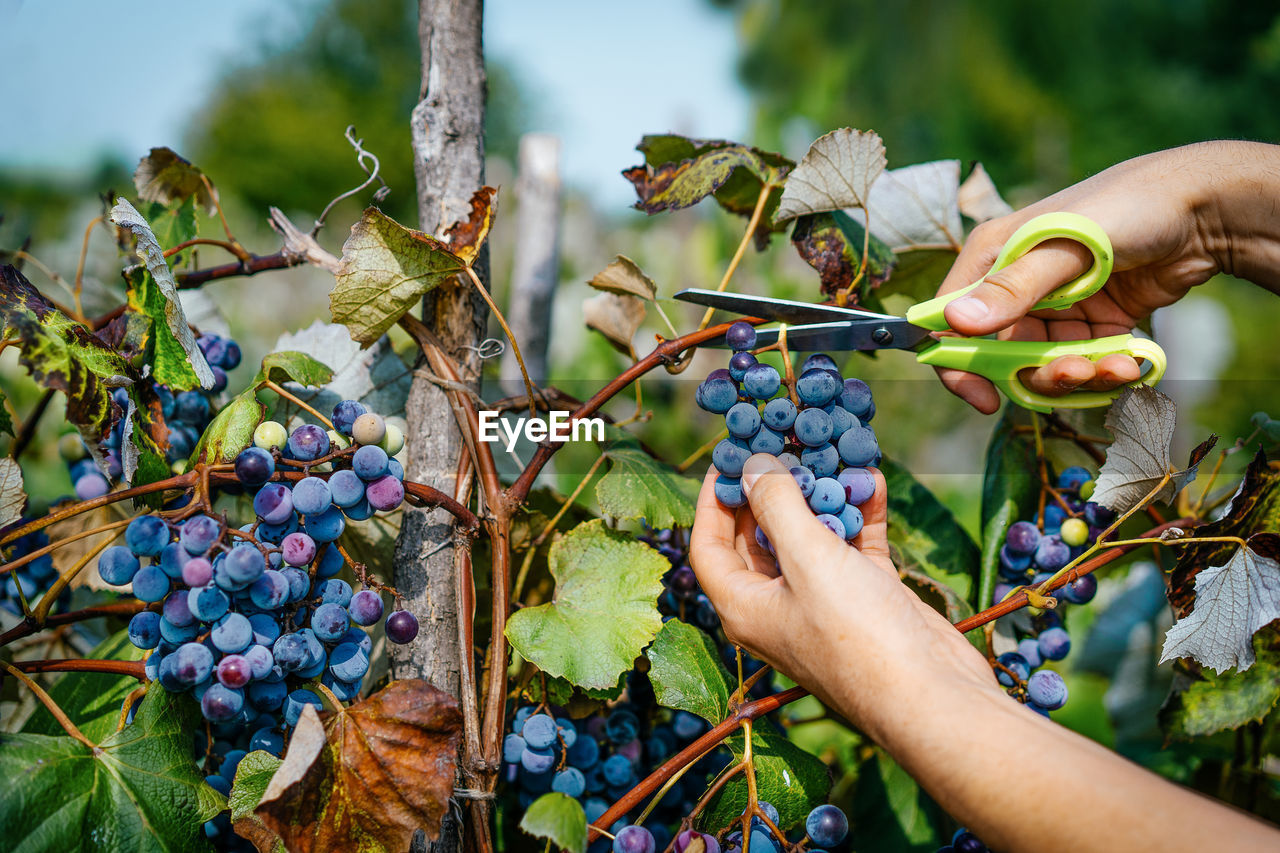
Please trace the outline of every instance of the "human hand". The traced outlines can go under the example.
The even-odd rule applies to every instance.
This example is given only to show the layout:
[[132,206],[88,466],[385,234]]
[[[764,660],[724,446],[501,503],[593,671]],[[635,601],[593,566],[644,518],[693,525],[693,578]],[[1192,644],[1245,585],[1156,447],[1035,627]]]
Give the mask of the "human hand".
[[[995,690],[996,684],[986,660],[945,619],[902,584],[888,554],[885,481],[876,470],[876,494],[862,508],[865,526],[851,548],[814,517],[790,473],[772,456],[757,453],[745,465],[741,482],[749,504],[735,510],[725,507],[714,496],[715,469],[709,471],[700,494],[690,544],[690,562],[702,586],[715,605],[727,636],[836,708],[878,740],[892,724],[902,719],[902,701],[907,701],[918,679],[957,679]],[[780,574],[773,556],[758,546],[754,534],[758,522],[776,551]]]
[[[1212,205],[1208,204],[1205,175],[1221,167],[1221,151],[1210,143],[1165,151],[1126,161],[1015,213],[982,224],[975,228],[937,293],[953,292],[982,278],[1011,234],[1026,221],[1043,213],[1065,211],[1081,214],[1097,222],[1110,237],[1114,252],[1113,274],[1100,291],[1064,310],[1027,311],[1051,291],[1087,271],[1093,259],[1083,246],[1066,240],[1048,240],[1002,270],[987,276],[974,292],[948,305],[944,316],[953,330],[968,337],[997,333],[1001,339],[1067,341],[1125,334],[1154,310],[1174,302],[1219,271],[1222,239],[1214,236]],[[1093,361],[1079,355],[1060,358],[1038,369],[1022,371],[1021,380],[1035,392],[1056,396],[1081,388],[1105,391],[1140,378],[1139,364],[1129,355],[1115,354]],[[996,412],[1001,402],[993,385],[983,378],[955,369],[938,369],[945,386],[984,413]]]

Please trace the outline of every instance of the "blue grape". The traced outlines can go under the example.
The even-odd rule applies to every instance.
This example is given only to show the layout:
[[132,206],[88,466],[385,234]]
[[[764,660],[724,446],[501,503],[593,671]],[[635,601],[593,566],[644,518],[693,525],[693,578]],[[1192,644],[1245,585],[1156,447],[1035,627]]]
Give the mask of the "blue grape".
[[839,381],[826,369],[812,368],[800,375],[795,384],[796,393],[802,403],[811,407],[821,407],[826,405],[834,399],[840,392],[841,386]]
[[839,404],[852,415],[862,420],[869,420],[868,414],[872,411],[873,399],[869,386],[861,379],[852,378],[844,380],[839,396]]
[[656,847],[656,842],[651,832],[642,826],[631,825],[623,828],[615,835],[612,849],[614,853],[655,853]]
[[807,372],[812,369],[821,369],[838,371],[838,365],[828,354],[822,353],[813,353],[807,357],[802,364],[801,373]]
[[200,699],[201,709],[206,719],[216,722],[230,720],[240,713],[244,706],[245,698],[242,690],[228,687],[220,683],[212,683]]
[[1027,521],[1019,521],[1011,524],[1006,534],[1006,544],[1011,552],[1022,555],[1034,555],[1040,542],[1041,536],[1039,531],[1034,523]]
[[1041,538],[1037,545],[1034,558],[1035,564],[1038,568],[1046,572],[1055,572],[1066,566],[1071,557],[1070,547],[1065,544],[1057,535],[1049,535]]
[[747,500],[741,486],[741,479],[720,475],[714,482],[714,493],[718,501],[727,507],[734,508],[746,504]]
[[603,762],[602,771],[607,782],[613,786],[621,786],[628,785],[634,777],[634,771],[630,760],[619,754],[614,754]]
[[352,471],[361,479],[365,481],[375,480],[385,475],[389,456],[384,450],[376,445],[365,445],[358,448],[352,457]]
[[337,547],[331,545],[324,549],[320,555],[315,568],[317,578],[325,579],[337,575],[345,566],[345,560]]
[[511,733],[505,736],[503,743],[503,760],[508,763],[519,763],[522,756],[526,748],[526,742],[521,734]]
[[367,412],[366,407],[358,401],[352,400],[343,400],[334,406],[331,419],[334,428],[339,434],[350,438],[353,424],[356,419]]
[[821,513],[816,515],[816,519],[841,539],[847,538],[847,531],[838,516],[827,513]]
[[749,439],[758,431],[761,425],[760,415],[756,407],[750,403],[742,402],[732,406],[725,415],[725,421],[730,435],[742,439]]
[[247,687],[247,697],[250,705],[260,712],[271,712],[281,708],[288,694],[288,687],[282,682],[255,681]]
[[325,603],[316,608],[311,619],[311,627],[319,639],[330,642],[335,641],[342,637],[350,627],[348,615],[344,606],[334,603]]
[[964,829],[960,829],[953,836],[950,848],[953,853],[987,853],[988,849],[976,836]]
[[128,636],[133,645],[141,649],[154,649],[159,643],[161,638],[160,629],[161,615],[153,611],[141,611],[132,617],[128,626]]
[[1062,678],[1058,673],[1051,670],[1041,670],[1032,674],[1027,682],[1027,695],[1029,700],[1042,708],[1051,711],[1061,708],[1066,703],[1068,696],[1067,688]]
[[521,756],[521,766],[531,774],[545,774],[550,775],[549,771],[555,766],[556,760],[555,750],[549,749],[540,749],[529,746]]
[[802,451],[800,458],[802,465],[809,468],[817,477],[831,477],[835,475],[840,462],[840,456],[835,446],[830,443],[816,447],[806,448]]
[[265,727],[256,730],[250,740],[249,747],[251,751],[262,750],[279,757],[284,749],[284,738],[282,734],[269,727]]
[[[274,659],[270,651],[265,644],[256,643],[243,652],[243,656],[250,666],[252,680],[260,680],[266,678],[274,665]],[[259,638],[255,630],[255,641]]]
[[218,521],[208,515],[197,515],[184,521],[179,530],[179,540],[183,548],[189,553],[195,555],[205,553],[217,541],[221,534],[221,526]]
[[159,566],[152,565],[142,568],[133,577],[133,593],[135,597],[144,602],[152,603],[161,601],[170,591],[170,579]]
[[336,505],[345,509],[354,506],[364,498],[365,492],[365,484],[356,473],[349,469],[342,469],[333,473],[328,481],[332,502]]
[[326,543],[335,541],[341,536],[345,528],[345,519],[342,511],[335,507],[331,507],[318,515],[309,515],[304,518],[303,527],[304,531],[318,543]]
[[189,606],[189,591],[185,589],[178,589],[168,595],[164,601],[162,608],[163,617],[175,626],[184,627],[193,624],[196,620],[195,615],[191,613]]
[[781,386],[781,379],[777,370],[772,366],[765,364],[754,364],[745,371],[742,381],[744,391],[750,396],[758,400],[769,400],[778,392]]
[[640,724],[638,717],[630,711],[623,708],[612,710],[606,719],[605,728],[605,735],[613,744],[622,745],[633,741],[639,736]]
[[227,551],[223,565],[228,577],[237,584],[248,585],[262,576],[266,569],[266,561],[259,549],[253,545],[245,543],[236,545]]
[[593,737],[585,736],[579,736],[567,752],[567,759],[570,764],[584,770],[591,768],[598,763],[600,751],[599,744]]
[[318,695],[309,690],[299,689],[288,694],[283,706],[283,714],[286,725],[291,727],[296,726],[303,710],[306,705],[312,705],[318,712],[323,710],[323,705]]
[[347,606],[353,597],[352,588],[346,581],[334,578],[317,585],[316,591],[320,598],[322,603],[335,603],[343,607]]
[[253,501],[253,507],[256,514],[267,524],[280,525],[291,519],[293,515],[292,491],[285,485],[281,483],[267,483],[256,494]]
[[822,847],[833,847],[841,843],[847,835],[849,827],[847,817],[841,809],[832,805],[820,805],[811,811],[805,820],[805,831],[812,844]]
[[160,555],[158,565],[165,574],[173,580],[182,580],[182,568],[190,558],[188,551],[178,542],[172,542],[163,548]]
[[294,672],[307,663],[308,652],[306,640],[298,633],[291,632],[281,635],[274,643],[271,650],[276,663],[286,672]]
[[[183,626],[176,625],[169,620],[162,617],[159,624],[159,628],[162,644],[172,644],[176,645],[194,640],[199,634],[201,629],[199,624],[193,621]],[[179,591],[180,595],[186,591]]]
[[744,321],[735,321],[728,329],[725,334],[725,343],[736,352],[746,351],[755,348],[757,339],[756,329],[750,324]]
[[832,423],[832,440],[838,440],[839,436],[855,426],[862,426],[857,419],[836,403],[832,403],[822,409],[830,416]]
[[730,358],[728,368],[731,378],[735,381],[742,382],[748,369],[758,364],[755,356],[748,352],[737,352]]
[[831,438],[833,431],[832,417],[820,408],[808,408],[799,413],[793,426],[796,437],[800,442],[808,447],[817,447],[826,444]]
[[250,599],[255,606],[267,610],[272,610],[281,606],[285,603],[289,595],[289,583],[279,571],[269,569],[249,586],[249,593]]
[[1040,655],[1046,660],[1062,660],[1068,655],[1071,645],[1070,637],[1066,630],[1060,627],[1053,627],[1041,632],[1037,639]]
[[208,679],[212,673],[214,662],[212,652],[202,644],[194,642],[186,642],[173,652],[174,664],[173,673],[179,683],[189,686],[193,686]]
[[1091,574],[1078,577],[1061,588],[1060,593],[1063,599],[1074,604],[1085,604],[1092,600],[1096,594],[1098,585],[1095,576]]
[[352,623],[363,626],[370,626],[376,624],[382,617],[384,610],[382,598],[375,590],[365,589],[353,595],[348,606],[348,610]]
[[375,510],[366,498],[362,497],[357,503],[350,507],[343,509],[343,514],[349,519],[355,521],[363,521],[373,516]]
[[554,718],[545,714],[536,714],[529,717],[525,722],[521,734],[532,749],[548,749],[556,742],[557,734],[557,729]]
[[1072,466],[1063,470],[1059,475],[1057,481],[1057,487],[1060,489],[1073,492],[1078,490],[1082,484],[1093,478],[1088,470],[1080,466]]
[[209,400],[199,391],[185,391],[175,395],[175,415],[176,419],[194,424],[199,424],[204,422],[208,419],[210,412]]
[[74,479],[73,490],[78,500],[85,501],[104,496],[110,491],[110,482],[97,471],[92,471]]
[[1040,653],[1038,641],[1034,638],[1026,638],[1019,641],[1017,648],[1017,652],[1026,660],[1028,665],[1031,669],[1035,669],[1042,665],[1043,661],[1043,657]]
[[795,421],[798,413],[795,405],[788,397],[781,397],[769,401],[764,407],[761,417],[764,424],[777,431],[785,431],[791,428]]
[[330,449],[330,440],[325,430],[313,424],[303,424],[296,428],[289,437],[287,444],[287,451],[289,458],[303,462],[315,460],[328,454]]
[[712,463],[720,473],[733,477],[740,477],[743,465],[751,453],[748,444],[741,439],[730,437],[720,441],[712,451]]
[[1001,575],[1013,580],[1021,580],[1025,574],[1031,567],[1032,559],[1030,555],[1022,554],[1012,551],[1006,542],[1000,548],[998,553],[999,563],[999,570]]
[[842,434],[837,443],[839,457],[850,467],[867,467],[873,464],[879,452],[878,443],[874,433],[866,427],[850,428]]
[[705,410],[717,414],[726,414],[738,399],[738,390],[732,381],[727,378],[710,378],[700,385],[697,397],[698,404]]
[[812,471],[803,466],[796,466],[789,469],[789,473],[791,474],[798,486],[803,497],[807,499],[812,496],[816,485],[817,479]]
[[[1025,681],[1031,673],[1031,666],[1024,656],[1016,652],[1006,652],[997,658],[998,663],[1014,673],[1019,681]],[[1014,687],[1014,679],[1007,673],[997,668],[996,673],[998,682],[1005,687]]]
[[400,481],[403,481],[405,476],[403,466],[395,457],[388,458],[387,475],[391,476]]
[[323,478],[309,476],[295,483],[292,490],[292,502],[294,511],[303,515],[308,515],[322,513],[332,505],[332,498],[329,485]]
[[302,601],[306,596],[310,588],[310,581],[306,573],[296,568],[286,568],[279,572],[289,584],[289,593],[288,600],[292,602]]
[[826,513],[831,514],[840,512],[845,505],[845,495],[843,487],[837,480],[829,477],[821,477],[816,480],[812,494],[808,498],[808,503],[815,513],[820,514]]
[[845,530],[845,539],[852,539],[859,535],[864,525],[864,516],[859,508],[851,504],[846,504],[838,515],[838,517]]
[[568,767],[556,773],[552,785],[552,790],[562,793],[575,798],[581,797],[585,792],[585,778],[582,772],[574,767]]
[[860,506],[868,501],[875,494],[875,478],[871,471],[866,468],[847,468],[839,472],[837,479],[844,488],[846,503],[856,506]]
[[113,546],[104,550],[99,557],[98,566],[99,574],[104,583],[115,586],[120,586],[130,583],[139,569],[140,564],[138,559],[127,546]]
[[237,653],[245,650],[253,643],[254,633],[248,618],[239,613],[229,613],[219,619],[210,632],[210,640],[217,649],[225,653]]
[[330,654],[328,666],[334,677],[344,681],[352,682],[360,680],[369,670],[369,660],[367,656],[356,644],[343,642],[338,644]]
[[785,438],[783,434],[768,427],[762,425],[758,432],[750,439],[749,449],[752,454],[759,453],[764,453],[775,456],[783,452],[785,445]]
[[144,515],[132,520],[126,529],[125,540],[127,548],[138,556],[159,556],[162,549],[170,542],[170,531],[165,522],[156,516]]

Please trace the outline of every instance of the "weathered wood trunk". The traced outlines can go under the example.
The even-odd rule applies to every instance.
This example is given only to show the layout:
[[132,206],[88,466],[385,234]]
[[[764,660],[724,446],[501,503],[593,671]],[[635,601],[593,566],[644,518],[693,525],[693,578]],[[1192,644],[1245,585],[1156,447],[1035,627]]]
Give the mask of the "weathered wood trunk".
[[[419,33],[422,55],[421,97],[410,118],[418,196],[419,228],[436,235],[468,213],[470,197],[484,182],[484,128],[485,76],[482,47],[483,0],[419,0]],[[421,630],[413,644],[392,651],[392,669],[396,678],[421,677],[457,697],[460,690],[459,618],[453,549],[468,544],[456,538],[452,518],[447,512],[406,509],[395,558],[395,584],[420,622]],[[465,445],[443,390],[421,376],[415,376],[407,406],[408,477],[454,494],[457,460]],[[463,368],[464,379],[474,383],[480,365],[473,348],[483,336],[486,315],[483,301],[461,280],[441,286],[424,300],[424,321]],[[462,828],[452,814],[443,822],[441,838],[429,849],[453,853],[461,848]],[[487,278],[487,265],[482,257],[476,268],[483,281]],[[412,849],[427,849],[418,836]]]

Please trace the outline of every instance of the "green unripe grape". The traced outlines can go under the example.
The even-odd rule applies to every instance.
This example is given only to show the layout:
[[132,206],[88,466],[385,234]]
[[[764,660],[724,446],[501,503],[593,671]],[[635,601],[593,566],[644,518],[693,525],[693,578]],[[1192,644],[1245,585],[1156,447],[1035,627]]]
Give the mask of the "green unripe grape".
[[171,472],[175,475],[181,475],[186,472],[187,464],[187,460],[176,460],[170,465]]
[[385,433],[378,446],[386,452],[388,456],[395,456],[404,447],[404,436],[402,431],[399,427],[392,423],[385,423]]
[[72,433],[61,437],[58,444],[59,453],[63,459],[69,462],[75,462],[86,457],[88,454],[83,442],[77,434]]
[[1061,540],[1069,546],[1076,547],[1084,544],[1088,541],[1089,533],[1088,523],[1078,518],[1070,518],[1063,521],[1059,533]]
[[333,429],[328,430],[331,447],[331,452],[342,450],[350,446],[350,440]]
[[285,448],[288,438],[288,434],[284,426],[277,422],[268,420],[260,424],[255,430],[253,436],[254,444],[259,448],[270,451],[275,448]]
[[1081,499],[1086,501],[1090,499],[1094,493],[1096,486],[1096,481],[1092,479],[1083,483],[1078,490],[1078,494]]
[[360,416],[354,421],[352,429],[352,437],[359,445],[376,445],[380,443],[386,434],[386,424],[382,417],[373,413],[367,413]]

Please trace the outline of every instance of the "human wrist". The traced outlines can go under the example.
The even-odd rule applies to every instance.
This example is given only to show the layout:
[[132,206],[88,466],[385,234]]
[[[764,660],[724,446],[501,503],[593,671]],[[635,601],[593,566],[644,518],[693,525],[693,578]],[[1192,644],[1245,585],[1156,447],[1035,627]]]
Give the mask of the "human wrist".
[[1189,209],[1205,248],[1223,272],[1252,281],[1273,291],[1280,292],[1280,219],[1275,213],[1280,194],[1280,146],[1262,143],[1234,141],[1215,141],[1187,147],[1196,149],[1191,166],[1196,176],[1189,200]]

